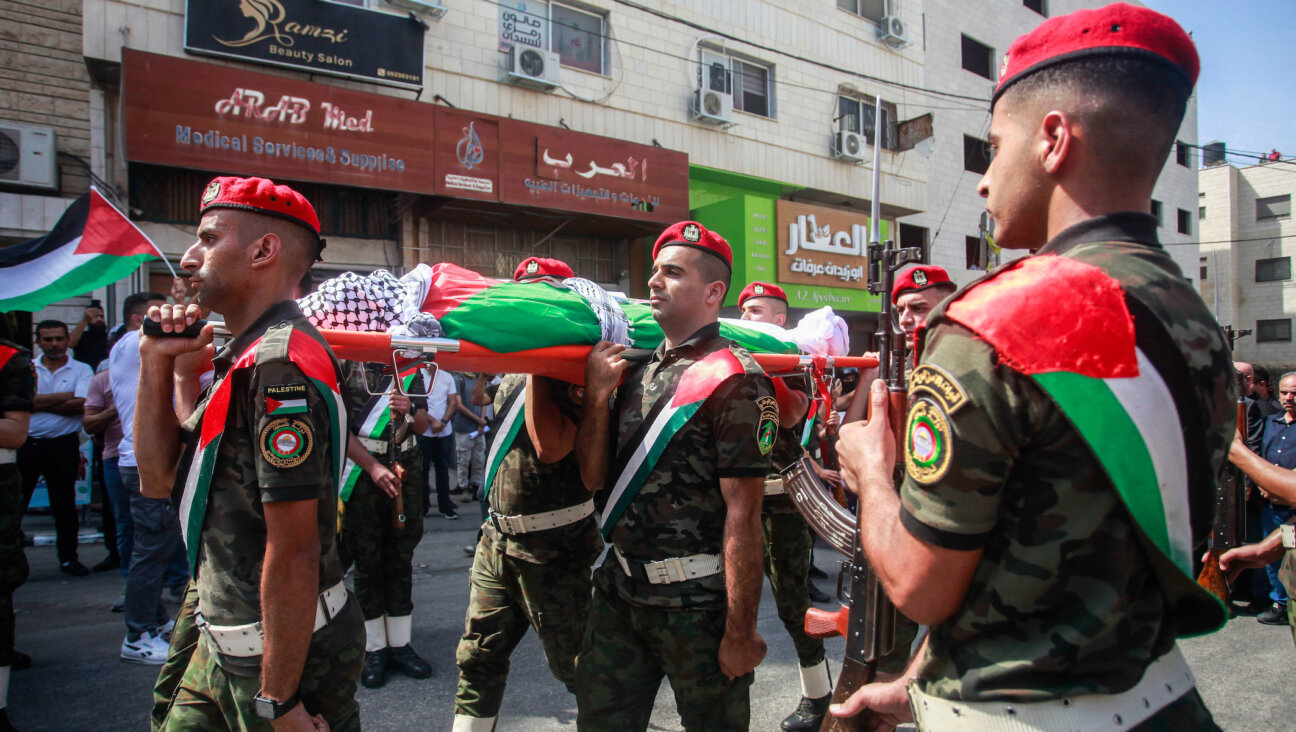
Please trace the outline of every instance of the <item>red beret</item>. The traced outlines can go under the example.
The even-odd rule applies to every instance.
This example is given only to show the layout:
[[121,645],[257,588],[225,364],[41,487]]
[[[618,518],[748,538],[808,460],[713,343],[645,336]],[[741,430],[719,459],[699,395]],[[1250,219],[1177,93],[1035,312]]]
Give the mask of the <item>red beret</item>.
[[1195,85],[1200,69],[1199,56],[1191,38],[1174,19],[1147,8],[1118,3],[1096,9],[1082,10],[1048,19],[1031,32],[1016,39],[1005,54],[992,104],[1015,82],[1039,70],[1072,60],[1102,56],[1125,56],[1142,58],[1161,63],[1180,73],[1191,86]]
[[[314,208],[306,198],[289,186],[276,184],[272,181],[264,178],[217,177],[210,182],[202,195],[200,205],[200,217],[213,209],[227,208],[248,211],[273,216],[299,224],[307,228],[319,238],[320,223]],[[319,239],[321,251],[325,245],[324,239]]]
[[514,280],[520,282],[542,277],[548,277],[567,278],[574,277],[574,272],[567,264],[557,259],[530,257],[521,262],[515,270]]
[[665,247],[675,245],[692,247],[708,253],[721,259],[732,272],[732,250],[727,241],[718,234],[707,229],[699,223],[692,221],[683,221],[670,226],[659,236],[652,250],[653,260],[657,258],[659,251]]
[[910,291],[919,291],[934,287],[943,286],[952,291],[957,288],[944,268],[933,265],[917,265],[906,270],[898,276],[893,285],[892,292],[892,304],[896,304],[900,295]]
[[788,305],[788,299],[784,290],[780,287],[773,284],[761,282],[752,282],[746,286],[740,294],[738,300],[738,306],[741,308],[746,300],[755,297],[767,297],[780,300]]

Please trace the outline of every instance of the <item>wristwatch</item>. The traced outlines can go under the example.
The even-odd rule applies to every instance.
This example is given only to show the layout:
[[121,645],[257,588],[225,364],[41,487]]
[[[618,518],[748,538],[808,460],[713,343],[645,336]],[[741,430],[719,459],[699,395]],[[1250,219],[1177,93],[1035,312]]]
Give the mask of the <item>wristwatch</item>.
[[274,720],[284,716],[300,703],[300,694],[297,690],[288,699],[280,701],[263,696],[260,692],[254,697],[254,710],[257,717],[268,720]]

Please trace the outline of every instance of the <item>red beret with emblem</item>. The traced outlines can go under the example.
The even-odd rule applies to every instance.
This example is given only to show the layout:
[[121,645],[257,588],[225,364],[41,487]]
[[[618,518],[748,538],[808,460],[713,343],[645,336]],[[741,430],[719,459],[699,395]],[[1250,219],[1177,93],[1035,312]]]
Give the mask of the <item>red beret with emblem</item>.
[[757,297],[767,297],[780,300],[788,305],[788,299],[785,291],[780,287],[773,284],[761,282],[752,282],[746,286],[740,294],[738,300],[738,307],[741,308],[746,300]]
[[1101,8],[1082,10],[1048,19],[1031,32],[1016,39],[1003,59],[999,81],[992,99],[992,106],[1012,84],[1039,70],[1073,60],[1103,56],[1120,56],[1145,59],[1162,64],[1180,73],[1190,86],[1195,85],[1200,69],[1199,57],[1192,39],[1174,19],[1150,9],[1116,2]]
[[205,189],[200,202],[200,217],[214,209],[229,209],[242,210],[276,217],[296,223],[309,229],[317,237],[321,252],[325,246],[325,240],[320,237],[320,223],[315,209],[307,199],[289,186],[276,184],[270,180],[258,177],[244,178],[226,176],[213,179]]
[[574,272],[567,264],[558,259],[530,257],[521,262],[515,270],[514,280],[520,282],[543,277],[552,277],[564,279],[574,277]]
[[952,292],[958,287],[950,278],[945,268],[933,265],[919,265],[910,268],[901,273],[894,282],[892,292],[892,301],[893,305],[897,303],[899,297],[906,292],[925,290],[934,287],[943,287]]
[[655,261],[661,249],[670,246],[688,246],[705,252],[721,259],[732,272],[732,250],[727,241],[720,235],[707,229],[698,222],[684,221],[671,225],[659,236],[651,252]]

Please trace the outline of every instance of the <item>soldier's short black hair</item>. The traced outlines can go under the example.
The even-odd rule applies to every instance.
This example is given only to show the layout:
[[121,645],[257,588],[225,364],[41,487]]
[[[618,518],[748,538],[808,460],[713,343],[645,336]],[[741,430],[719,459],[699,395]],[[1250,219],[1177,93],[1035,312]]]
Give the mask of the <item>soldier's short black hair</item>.
[[1164,65],[1127,54],[1080,59],[1042,69],[1016,82],[1004,95],[1022,99],[1062,100],[1064,94],[1072,109],[1066,110],[1085,118],[1094,131],[1115,171],[1159,171],[1167,159],[1183,119],[1192,88],[1183,75]]
[[160,300],[165,301],[167,296],[154,292],[138,292],[127,296],[123,302],[122,313],[122,317],[123,321],[128,321],[132,315],[137,315],[144,316],[147,310],[147,304],[151,301]]
[[701,250],[693,249],[701,256],[697,256],[698,268],[707,283],[718,281],[723,282],[725,289],[723,295],[727,295],[731,282],[731,271],[720,257],[705,253]]
[[69,332],[67,324],[63,321],[51,319],[39,321],[36,326],[36,330],[38,337],[41,330],[50,329],[62,329],[67,336]]

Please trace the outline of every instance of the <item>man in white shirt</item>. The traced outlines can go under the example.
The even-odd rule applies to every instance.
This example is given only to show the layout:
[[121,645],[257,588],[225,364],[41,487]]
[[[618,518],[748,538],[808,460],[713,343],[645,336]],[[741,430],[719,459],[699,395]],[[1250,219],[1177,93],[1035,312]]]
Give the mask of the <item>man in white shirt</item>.
[[[420,436],[418,441],[423,452],[425,472],[435,479],[438,509],[444,518],[452,520],[459,518],[449,494],[449,469],[455,466],[455,442],[451,417],[456,413],[459,401],[453,377],[437,367],[434,378],[425,373],[425,384],[430,378],[432,385],[428,397],[429,428]],[[429,481],[425,476],[424,487],[425,516],[430,512]]]
[[55,520],[57,553],[61,571],[74,576],[87,576],[91,571],[78,561],[77,550],[79,525],[75,502],[75,485],[80,465],[80,438],[84,402],[93,374],[89,366],[68,356],[68,328],[62,321],[46,320],[37,324],[37,341],[43,355],[34,361],[38,384],[27,440],[18,451],[18,464],[23,483],[24,505],[29,504],[38,479],[44,475],[51,511]]

